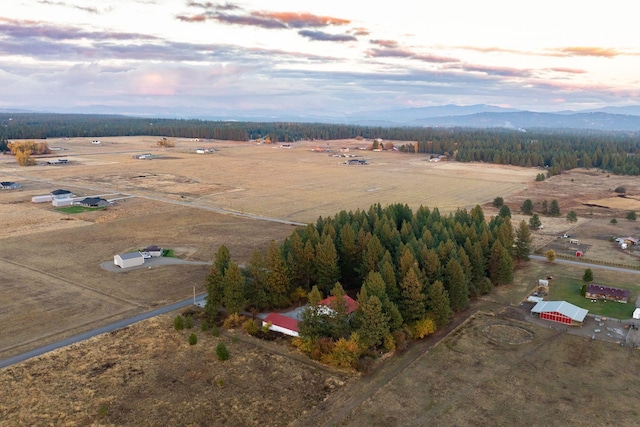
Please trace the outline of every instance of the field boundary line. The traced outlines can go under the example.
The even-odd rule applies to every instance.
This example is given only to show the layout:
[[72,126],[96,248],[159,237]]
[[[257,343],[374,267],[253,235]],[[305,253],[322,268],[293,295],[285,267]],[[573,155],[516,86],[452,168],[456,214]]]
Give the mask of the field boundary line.
[[65,278],[31,267],[21,264],[17,262],[0,257],[0,261],[3,261],[16,266],[41,274],[83,289],[91,291],[132,305],[142,308],[147,308],[147,306],[131,300],[117,296],[90,286],[84,285],[79,284]]

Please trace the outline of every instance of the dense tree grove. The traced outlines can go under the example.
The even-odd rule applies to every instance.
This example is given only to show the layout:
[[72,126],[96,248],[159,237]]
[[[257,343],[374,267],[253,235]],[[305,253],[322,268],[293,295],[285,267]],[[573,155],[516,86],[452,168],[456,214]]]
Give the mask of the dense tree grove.
[[[330,354],[345,363],[333,350],[340,339],[339,351],[345,351],[357,342],[360,349],[395,346],[397,340],[404,340],[403,336],[422,337],[447,324],[453,312],[464,310],[469,304],[470,299],[491,291],[493,285],[508,284],[513,278],[514,256],[521,260],[527,260],[530,241],[527,225],[523,221],[515,234],[509,216],[496,216],[487,221],[480,206],[442,216],[438,210],[421,207],[414,213],[407,205],[395,204],[384,207],[377,203],[365,211],[342,211],[333,217],[319,218],[315,224],[297,228],[280,246],[272,242],[264,256],[258,251],[251,258],[242,276],[237,272],[237,265],[230,261],[228,251],[223,246],[217,253],[207,282],[210,295],[207,301],[209,314],[222,305],[231,313],[243,308],[270,309],[288,307],[301,291],[308,295],[309,308],[305,312],[299,325],[301,337],[306,340],[309,354]],[[346,293],[357,297],[358,307],[353,316],[346,316],[346,307],[340,303]],[[335,297],[331,315],[317,305],[320,300],[331,295]],[[242,277],[244,284],[244,296],[239,291]]]
[[[274,142],[291,142],[307,139],[329,140],[361,137],[371,139],[406,141],[406,144],[396,144],[401,152],[446,155],[464,162],[476,161],[520,166],[548,168],[549,175],[554,175],[576,167],[597,168],[610,171],[617,174],[640,175],[640,132],[612,132],[577,130],[556,130],[532,129],[527,132],[505,129],[432,128],[418,127],[378,127],[314,123],[277,123],[231,122],[190,119],[155,119],[108,115],[52,114],[13,114],[1,113],[0,118],[0,150],[6,150],[6,139],[38,139],[58,137],[97,137],[143,135],[247,141],[251,139],[268,138]],[[537,179],[545,179],[541,173]]]

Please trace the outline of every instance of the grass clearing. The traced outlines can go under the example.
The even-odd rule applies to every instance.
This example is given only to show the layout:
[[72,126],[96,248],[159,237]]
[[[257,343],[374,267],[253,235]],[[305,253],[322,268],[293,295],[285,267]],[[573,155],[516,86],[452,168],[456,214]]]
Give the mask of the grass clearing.
[[76,214],[84,212],[89,212],[103,210],[107,209],[104,207],[98,207],[94,208],[82,206],[74,205],[75,206],[71,206],[58,208],[56,210],[63,213],[72,214]]
[[637,285],[629,283],[617,283],[613,284],[602,281],[595,282],[597,284],[632,290],[628,303],[621,303],[612,301],[598,300],[595,303],[581,295],[581,290],[585,282],[572,278],[564,276],[555,277],[550,283],[548,300],[563,300],[580,307],[587,309],[591,313],[607,317],[619,319],[627,319],[631,318],[635,307],[634,302],[637,295]]

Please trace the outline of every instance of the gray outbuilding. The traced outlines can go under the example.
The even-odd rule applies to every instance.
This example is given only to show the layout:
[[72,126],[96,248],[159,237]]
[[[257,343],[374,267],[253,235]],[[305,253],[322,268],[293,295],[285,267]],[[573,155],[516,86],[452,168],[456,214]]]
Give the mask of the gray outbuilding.
[[132,267],[139,266],[144,264],[144,258],[142,254],[138,251],[134,252],[126,253],[122,254],[118,254],[114,256],[114,264],[122,268],[127,268]]

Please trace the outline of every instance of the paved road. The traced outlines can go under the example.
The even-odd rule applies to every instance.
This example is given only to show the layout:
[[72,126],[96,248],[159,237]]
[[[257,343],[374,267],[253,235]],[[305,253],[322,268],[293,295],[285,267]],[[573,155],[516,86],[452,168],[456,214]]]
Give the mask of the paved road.
[[[591,268],[601,269],[619,272],[635,274],[640,274],[640,270],[620,268],[620,267],[611,266],[596,264],[586,262],[576,261],[569,260],[556,258],[554,263],[572,265]],[[546,257],[537,255],[529,255],[532,260],[542,261],[546,261]]]
[[[27,352],[16,355],[0,361],[0,369],[16,364],[52,351],[93,337],[102,334],[110,332],[153,317],[194,304],[194,299],[190,298],[179,302],[125,319],[113,323],[102,327],[70,337],[57,342],[46,345]],[[204,301],[205,294],[196,296],[196,302]]]

